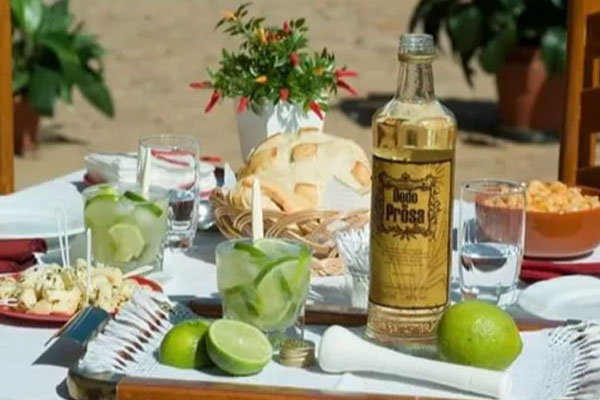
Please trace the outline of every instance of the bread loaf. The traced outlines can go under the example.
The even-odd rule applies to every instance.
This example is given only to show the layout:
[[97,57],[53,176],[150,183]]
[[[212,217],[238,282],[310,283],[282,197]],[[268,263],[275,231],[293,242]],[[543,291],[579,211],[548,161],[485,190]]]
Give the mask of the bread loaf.
[[296,133],[279,133],[268,138],[251,153],[244,168],[239,172],[237,185],[230,195],[233,204],[245,208],[250,208],[252,183],[256,177],[260,178],[262,191],[264,208],[289,212],[307,209],[321,208],[323,204],[323,193],[332,180],[336,179],[361,195],[369,193],[371,188],[371,170],[369,160],[361,147],[352,141],[327,134],[314,129],[303,129]]

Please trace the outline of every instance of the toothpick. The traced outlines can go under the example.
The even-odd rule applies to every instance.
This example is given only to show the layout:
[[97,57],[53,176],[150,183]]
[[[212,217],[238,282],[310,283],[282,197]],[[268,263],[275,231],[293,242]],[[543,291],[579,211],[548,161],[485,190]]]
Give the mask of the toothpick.
[[67,268],[71,266],[70,259],[70,246],[68,232],[68,224],[66,212],[61,207],[61,211],[63,222],[63,235],[65,242],[66,268],[67,266]]
[[141,181],[142,189],[141,187],[142,192],[142,196],[147,199],[149,198],[150,175],[151,163],[151,149],[146,147],[145,152],[143,159],[142,174],[142,183]]
[[66,265],[66,257],[65,248],[64,246],[61,225],[60,210],[56,208],[55,212],[57,231],[61,255],[61,259],[63,267]]
[[252,190],[252,236],[253,242],[263,238],[264,235],[263,218],[262,202],[261,193],[260,182],[258,178],[255,178],[253,183]]
[[90,302],[91,280],[91,253],[92,234],[91,229],[88,228],[86,231],[86,275],[87,273],[86,282],[86,303],[89,304]]

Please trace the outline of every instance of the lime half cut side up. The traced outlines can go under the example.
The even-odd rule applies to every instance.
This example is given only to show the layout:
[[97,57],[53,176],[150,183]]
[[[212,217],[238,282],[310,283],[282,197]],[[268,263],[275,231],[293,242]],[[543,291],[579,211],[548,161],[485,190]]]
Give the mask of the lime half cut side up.
[[210,358],[220,369],[232,375],[240,376],[245,375],[250,375],[258,373],[266,366],[271,359],[273,351],[271,344],[265,335],[257,328],[249,324],[239,321],[222,319],[214,322],[209,328],[207,342],[207,350]]
[[111,246],[113,250],[113,259],[119,262],[128,262],[139,257],[144,249],[145,241],[139,228],[134,225],[126,223],[118,223],[109,228],[108,233],[111,239]]

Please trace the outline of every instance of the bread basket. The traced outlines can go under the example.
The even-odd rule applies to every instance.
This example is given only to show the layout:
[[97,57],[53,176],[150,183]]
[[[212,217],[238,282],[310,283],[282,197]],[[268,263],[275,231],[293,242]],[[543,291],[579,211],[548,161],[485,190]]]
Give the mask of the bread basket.
[[[369,210],[355,210],[348,212],[315,209],[298,211],[287,213],[279,211],[265,209],[263,213],[265,237],[278,237],[297,240],[308,245],[312,248],[314,257],[317,261],[312,268],[314,275],[323,276],[341,275],[344,270],[343,263],[338,257],[335,241],[335,230],[360,227],[369,222]],[[211,198],[217,226],[221,233],[228,238],[251,237],[251,210],[234,205],[226,189],[216,189]]]

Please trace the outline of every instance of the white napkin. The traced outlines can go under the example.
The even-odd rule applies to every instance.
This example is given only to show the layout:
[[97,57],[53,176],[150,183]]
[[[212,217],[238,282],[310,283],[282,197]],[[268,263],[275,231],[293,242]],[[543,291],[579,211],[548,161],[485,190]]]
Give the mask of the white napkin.
[[[93,153],[88,155],[84,158],[87,172],[94,181],[114,183],[129,183],[134,184],[137,179],[137,155],[134,153]],[[169,189],[184,186],[189,186],[192,181],[195,173],[185,165],[179,165],[175,163],[153,158],[152,171],[152,184]],[[214,172],[215,166],[209,163],[203,161],[199,161],[199,193],[207,192],[213,189],[217,186],[217,182]],[[183,164],[188,163],[189,165],[190,160],[182,160],[176,159]],[[174,155],[169,158],[173,159]]]

